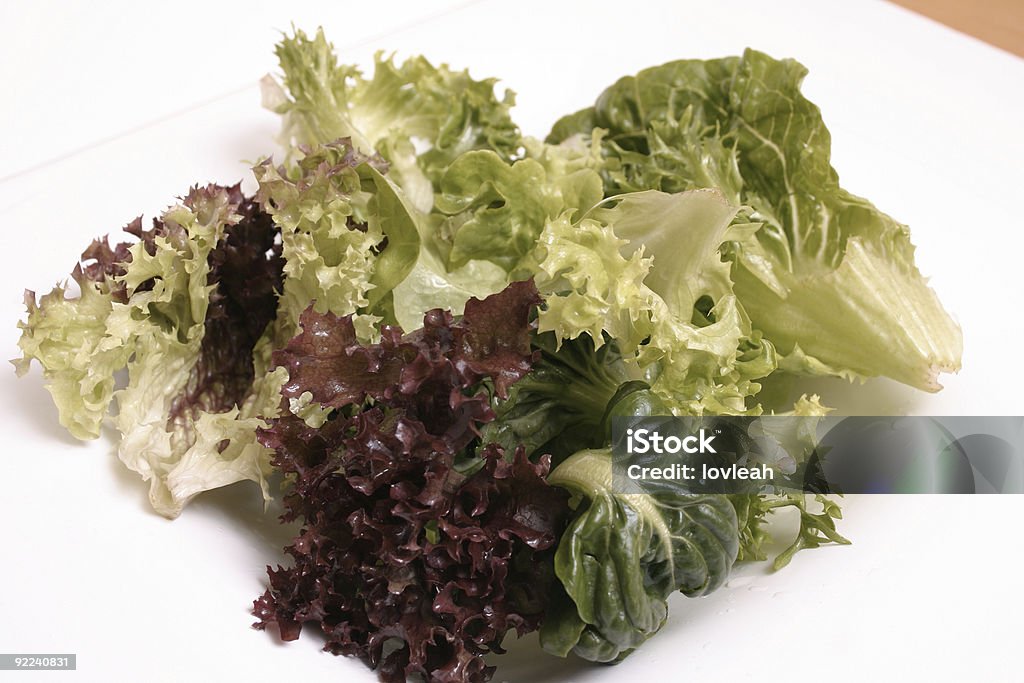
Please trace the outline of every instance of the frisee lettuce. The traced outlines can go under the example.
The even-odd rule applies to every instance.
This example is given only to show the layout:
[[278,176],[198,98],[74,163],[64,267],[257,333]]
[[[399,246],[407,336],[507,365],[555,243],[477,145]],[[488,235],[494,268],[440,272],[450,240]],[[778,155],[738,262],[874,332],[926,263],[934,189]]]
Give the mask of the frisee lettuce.
[[311,38],[299,29],[283,38],[276,49],[282,72],[280,80],[268,75],[262,82],[264,105],[283,116],[281,140],[289,150],[348,137],[363,154],[381,153],[392,163],[395,182],[404,189],[413,207],[428,213],[433,203],[434,189],[448,166],[465,152],[480,149],[492,150],[507,161],[515,157],[520,146],[520,133],[509,114],[515,95],[507,90],[501,100],[494,96],[495,80],[473,80],[466,71],[456,72],[443,65],[437,68],[421,57],[412,58],[397,66],[392,58],[376,55],[373,75],[366,78],[356,66],[340,65],[321,29]]
[[[144,232],[138,219],[127,228],[139,241],[111,248],[98,241],[86,251],[73,276],[81,291],[76,298],[59,286],[38,302],[27,292],[28,320],[22,324],[20,374],[25,372],[31,359],[39,361],[63,422],[77,438],[96,438],[113,399],[118,409],[112,423],[122,435],[117,451],[122,462],[150,483],[149,500],[158,513],[174,518],[197,493],[243,480],[256,481],[268,497],[269,451],[256,442],[255,431],[277,412],[279,388],[287,376],[269,367],[268,334],[275,319],[283,265],[272,220],[235,187],[195,188]],[[115,390],[115,372],[127,367],[127,387]]]
[[675,194],[649,191],[608,198],[615,206],[598,205],[574,224],[566,214],[546,224],[533,255],[539,287],[548,302],[539,319],[540,331],[553,331],[558,339],[572,339],[586,333],[599,347],[605,338],[614,339],[627,361],[651,382],[652,388],[674,414],[738,414],[760,410],[747,400],[761,389],[755,380],[775,370],[775,350],[753,327],[733,294],[727,266],[720,260],[720,244],[730,236],[749,228],[731,225],[737,209],[715,191],[692,191]]

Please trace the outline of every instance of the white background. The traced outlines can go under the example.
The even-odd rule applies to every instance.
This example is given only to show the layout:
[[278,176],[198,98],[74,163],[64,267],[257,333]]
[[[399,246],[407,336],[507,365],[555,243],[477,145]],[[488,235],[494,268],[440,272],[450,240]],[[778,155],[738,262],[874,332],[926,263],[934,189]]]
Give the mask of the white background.
[[[519,95],[514,115],[526,133],[542,137],[556,117],[587,105],[617,77],[672,59],[737,54],[748,45],[810,67],[804,93],[820,105],[833,137],[833,160],[845,186],[912,226],[920,266],[965,330],[964,370],[933,397],[878,380],[852,389],[829,380],[812,385],[846,413],[1024,414],[1021,362],[1024,241],[1020,218],[1024,61],[883,2],[518,2],[400,2],[106,3],[5,2],[0,10],[3,95],[0,110],[0,345],[5,358],[14,358],[23,287],[45,292],[67,274],[91,237],[116,231],[139,213],[153,216],[194,183],[250,181],[245,162],[273,150],[276,117],[260,109],[257,80],[275,67],[272,45],[291,22],[309,31],[322,24],[344,60],[367,64],[377,48],[468,67],[475,77],[497,76]],[[0,672],[0,679],[106,681],[163,680],[376,680],[361,663],[323,654],[315,631],[288,645],[248,628],[250,603],[264,588],[264,564],[279,561],[290,533],[263,511],[254,485],[244,484],[201,496],[172,524],[149,511],[143,483],[117,463],[110,434],[85,445],[63,433],[37,370],[19,381],[10,369],[0,372],[0,543],[0,652],[78,653],[77,672]],[[727,587],[702,600],[675,599],[666,629],[617,668],[548,657],[530,640],[500,659],[496,681],[740,680],[797,679],[1019,680],[1024,595],[1017,576],[1024,561],[1024,496],[850,498],[841,529],[855,544],[801,553],[783,573],[769,574],[761,564],[741,567]]]

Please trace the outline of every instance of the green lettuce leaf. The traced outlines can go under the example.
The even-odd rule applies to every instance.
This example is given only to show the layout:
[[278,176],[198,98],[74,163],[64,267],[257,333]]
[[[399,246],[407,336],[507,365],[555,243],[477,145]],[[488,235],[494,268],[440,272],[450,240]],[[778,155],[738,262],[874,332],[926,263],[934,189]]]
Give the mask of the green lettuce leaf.
[[589,145],[576,139],[561,145],[549,145],[530,139],[523,140],[528,157],[511,163],[491,151],[468,152],[454,161],[441,179],[435,204],[438,212],[444,217],[437,229],[438,237],[449,245],[447,260],[450,267],[457,268],[473,259],[490,261],[511,272],[516,271],[534,246],[546,222],[565,214],[576,218],[600,202],[603,195],[601,179],[597,171],[601,164],[599,148],[600,136],[595,136]]
[[[777,571],[788,565],[798,551],[830,543],[849,545],[850,541],[837,532],[835,520],[843,518],[837,501],[820,494],[815,496],[799,493],[774,496],[734,495],[728,496],[736,509],[740,539],[739,561],[768,560],[764,545],[771,538],[764,527],[767,515],[786,508],[796,508],[799,516],[799,527],[794,540],[772,560],[772,569]],[[814,504],[820,508],[819,512],[813,512]]]
[[428,309],[441,306],[459,313],[468,297],[483,297],[499,291],[512,280],[533,275],[529,260],[545,222],[561,215],[575,215],[601,201],[602,185],[596,169],[600,164],[598,144],[547,145],[534,140],[524,140],[528,157],[511,163],[490,150],[468,151],[453,161],[440,180],[432,214],[415,213],[420,236],[420,256],[406,280],[396,287],[394,299],[395,315],[400,323],[414,326]]
[[667,617],[667,597],[677,590],[692,598],[712,591],[724,582],[738,555],[737,513],[725,495],[619,494],[612,489],[612,463],[609,449],[579,451],[549,474],[548,483],[565,488],[578,497],[579,507],[559,543],[555,557],[555,571],[566,594],[557,598],[540,631],[541,645],[552,654],[566,656],[570,651],[590,661],[609,662],[620,660],[662,628]]
[[733,205],[746,207],[736,221],[761,223],[761,229],[734,240],[724,252],[731,262],[735,293],[754,324],[781,352],[780,368],[793,372],[865,377],[883,375],[931,392],[939,389],[937,374],[960,369],[962,335],[916,268],[908,230],[868,202],[842,189],[830,161],[830,137],[817,107],[799,92],[806,69],[793,60],[776,60],[750,49],[740,58],[677,61],[621,79],[599,97],[594,107],[558,121],[548,141],[555,143],[598,127],[605,130],[603,174],[607,195],[653,189],[675,192],[704,187],[718,188]]
[[471,298],[481,299],[502,290],[511,280],[504,268],[485,260],[470,260],[455,268],[448,268],[445,254],[449,247],[439,239],[436,224],[439,217],[416,214],[415,218],[420,240],[419,248],[415,263],[405,278],[394,287],[393,304],[394,317],[402,328],[413,329],[420,324],[425,313],[435,308],[445,308],[457,315],[462,313],[465,303]]
[[[786,508],[794,508],[798,511],[799,521],[798,531],[792,543],[781,551],[772,561],[773,570],[777,570],[787,565],[798,551],[827,543],[846,544],[851,543],[837,532],[835,520],[843,518],[838,503],[834,498],[795,492],[760,496],[739,494],[728,496],[736,509],[740,539],[739,561],[757,561],[769,559],[764,545],[772,538],[764,527],[769,515]],[[771,432],[771,436],[782,446],[784,451],[794,456],[796,467],[805,467],[818,445],[817,429],[818,419],[787,422],[763,422],[761,428]],[[822,405],[817,395],[802,395],[789,410],[775,415],[821,418],[832,410]],[[820,505],[820,512],[813,512],[808,506]]]
[[269,76],[263,80],[264,105],[283,116],[282,142],[290,149],[347,137],[365,154],[379,153],[392,164],[392,177],[406,192],[412,205],[426,214],[432,207],[434,190],[445,170],[458,157],[469,150],[490,149],[507,161],[517,156],[521,144],[519,131],[508,115],[515,96],[508,90],[500,100],[494,95],[495,79],[473,80],[466,71],[453,71],[445,65],[435,67],[422,57],[411,58],[400,65],[377,54],[373,75],[365,78],[355,66],[339,65],[330,44],[319,29],[312,39],[299,29],[291,37],[285,36],[275,49],[283,75],[280,82]]
[[373,335],[372,326],[385,316],[393,323],[391,296],[395,287],[407,278],[419,258],[420,238],[415,216],[399,190],[382,173],[383,161],[361,154],[345,139],[310,148],[291,169],[276,166],[267,160],[253,168],[259,187],[256,197],[280,227],[283,245],[285,282],[275,340],[277,348],[294,335],[302,311],[313,301],[316,312],[343,315],[358,313],[356,325],[364,339]]
[[449,257],[450,266],[457,267],[473,259],[489,260],[511,271],[532,248],[546,220],[562,210],[562,201],[547,185],[546,173],[542,165],[530,158],[508,164],[491,151],[469,152],[455,160],[442,178],[436,204],[439,211],[451,217],[446,223],[452,235],[452,247]]
[[[115,306],[107,322],[108,330],[134,353],[128,364],[128,385],[116,394],[117,414],[113,422],[122,435],[117,454],[124,464],[150,482],[150,502],[158,513],[174,518],[197,493],[244,480],[256,481],[268,498],[269,451],[255,441],[256,430],[267,425],[261,418],[276,416],[283,373],[267,374],[266,361],[257,349],[275,317],[281,276],[280,256],[274,245],[276,231],[268,217],[242,198],[240,192],[213,186],[192,192],[182,203],[166,212],[154,230],[129,249],[131,257],[123,275],[114,279],[125,286],[127,303]],[[235,242],[242,230],[254,233],[249,244]],[[274,263],[267,272],[267,254]]]
[[606,335],[615,341],[624,353],[635,353],[653,330],[652,311],[656,295],[644,283],[652,265],[641,248],[624,257],[621,252],[628,242],[617,237],[613,231],[596,220],[585,219],[573,224],[568,215],[562,215],[546,225],[539,239],[535,254],[537,285],[546,297],[546,305],[539,315],[539,330],[553,332],[558,340],[571,340],[587,335],[599,349],[604,344]]
[[66,287],[57,286],[37,302],[35,293],[26,290],[25,303],[28,313],[26,321],[17,325],[22,331],[19,345],[24,357],[13,361],[18,375],[24,375],[28,370],[31,359],[37,359],[43,370],[43,375],[58,411],[59,422],[76,438],[89,439],[98,437],[102,422],[107,413],[115,388],[114,372],[124,367],[133,348],[107,332],[107,321],[114,304],[108,279],[95,280],[87,277],[79,264],[72,275],[80,294],[73,297]]
[[481,444],[497,443],[505,449],[523,447],[527,456],[535,459],[545,454],[550,455],[555,465],[579,450],[600,447],[609,441],[607,418],[611,409],[618,403],[620,388],[629,383],[636,391],[648,386],[631,373],[631,368],[624,362],[614,343],[606,343],[596,350],[591,338],[584,336],[558,344],[553,333],[534,335],[532,345],[538,355],[531,372],[513,386],[507,399],[494,402],[495,420],[483,427]]
[[553,331],[558,340],[589,336],[599,348],[606,338],[614,339],[626,362],[637,368],[671,411],[677,414],[737,414],[760,409],[747,401],[761,389],[755,379],[766,376],[776,368],[774,347],[757,333],[733,295],[728,264],[721,262],[720,245],[732,235],[749,233],[750,225],[732,223],[737,210],[715,191],[692,191],[672,195],[653,191],[609,198],[614,207],[599,206],[574,222],[567,213],[547,223],[530,258],[539,290],[545,295],[546,307],[539,315],[539,331]]

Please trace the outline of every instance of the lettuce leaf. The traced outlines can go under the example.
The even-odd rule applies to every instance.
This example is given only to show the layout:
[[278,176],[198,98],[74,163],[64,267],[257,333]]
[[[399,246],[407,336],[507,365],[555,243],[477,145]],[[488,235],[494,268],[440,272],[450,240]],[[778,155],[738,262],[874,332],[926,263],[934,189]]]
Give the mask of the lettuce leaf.
[[717,188],[733,205],[746,207],[737,221],[762,223],[761,229],[734,240],[724,252],[731,262],[735,293],[754,325],[781,351],[780,367],[793,372],[867,377],[883,375],[931,392],[939,389],[937,374],[960,369],[962,335],[916,268],[908,230],[868,202],[842,189],[830,161],[830,137],[817,107],[799,92],[806,69],[793,60],[778,60],[748,49],[741,58],[675,61],[622,79],[601,94],[594,107],[558,121],[548,140],[555,143],[579,134],[588,135],[595,126],[608,132],[601,145],[606,156],[603,174],[607,195],[653,189],[673,192],[705,187]]
[[546,220],[561,211],[562,201],[546,185],[546,174],[542,165],[531,159],[520,160],[510,165],[491,151],[469,152],[455,160],[442,178],[436,204],[439,211],[453,217],[447,223],[452,234],[452,246],[449,258],[450,266],[457,267],[473,259],[489,260],[511,271],[533,246]]
[[[565,492],[546,483],[549,460],[530,463],[522,448],[506,451],[493,443],[474,456],[481,426],[493,419],[488,394],[503,396],[531,368],[530,317],[539,300],[533,284],[523,280],[483,300],[470,300],[461,319],[438,309],[426,313],[421,328],[408,334],[385,325],[378,344],[359,344],[352,319],[310,309],[303,313],[302,332],[274,357],[291,372],[286,395],[310,394],[333,414],[317,429],[288,414],[272,421],[260,439],[275,450],[274,463],[292,482],[285,499],[284,521],[301,521],[303,529],[287,549],[293,566],[268,569],[270,588],[253,604],[258,629],[276,623],[284,640],[298,639],[304,623],[318,624],[326,637],[326,651],[362,657],[386,681],[402,681],[411,676],[452,683],[489,680],[495,668],[485,663],[484,654],[500,652],[508,631],[523,634],[537,629],[546,609],[548,592],[554,580],[551,557],[568,509]],[[476,461],[472,473],[456,467],[463,457]]]
[[[464,258],[455,263],[449,261],[452,244],[441,237],[445,216],[431,213],[443,178],[454,161],[476,150],[487,150],[499,163],[510,162],[520,153],[520,133],[508,115],[515,98],[507,90],[502,100],[494,97],[495,80],[474,80],[465,72],[454,72],[446,66],[436,67],[420,56],[396,66],[393,59],[376,55],[373,76],[364,77],[355,66],[340,65],[321,29],[312,38],[299,29],[282,39],[276,50],[282,73],[280,81],[268,75],[263,81],[264,105],[283,116],[281,139],[291,160],[302,157],[304,146],[330,143],[342,137],[349,140],[356,151],[388,160],[387,184],[402,188],[392,202],[403,206],[397,214],[411,215],[412,223],[406,222],[409,264],[385,283],[365,292],[372,307],[381,299],[389,321],[411,329],[418,326],[425,312],[439,306],[459,314],[468,298],[486,296],[501,290],[510,280],[507,273],[488,261]],[[309,299],[298,295],[292,317],[293,321]],[[345,314],[353,311],[321,306],[317,310]],[[292,327],[280,336],[282,343],[295,331]],[[381,265],[378,274],[390,270]],[[390,246],[395,236],[388,235]]]
[[528,157],[510,163],[493,152],[485,150],[465,153],[452,163],[441,179],[435,204],[438,212],[445,217],[437,228],[438,235],[450,246],[447,257],[449,267],[457,268],[474,259],[489,261],[514,274],[534,246],[546,222],[565,214],[576,218],[602,200],[601,178],[595,170],[600,167],[599,148],[596,139],[588,147],[576,141],[556,146],[524,139]]
[[[114,424],[123,436],[117,451],[123,463],[150,483],[149,499],[157,512],[173,518],[196,493],[242,480],[256,481],[267,496],[268,451],[254,440],[257,427],[266,426],[260,417],[275,415],[283,373],[268,373],[268,356],[260,350],[276,316],[283,266],[276,230],[269,216],[234,187],[194,188],[180,204],[171,208],[146,231],[138,219],[125,229],[139,240],[111,248],[101,241],[90,246],[73,275],[82,293],[70,298],[60,286],[36,304],[32,296],[26,297],[30,316],[22,326],[20,373],[34,357],[41,364],[64,425],[78,438],[96,438],[112,399],[118,404]],[[114,372],[128,367],[128,385],[115,392]]]
[[77,439],[97,438],[115,390],[115,372],[125,366],[133,350],[107,331],[107,322],[116,300],[124,298],[123,288],[115,286],[116,296],[112,291],[111,275],[119,271],[116,264],[129,258],[126,245],[118,245],[115,252],[105,241],[96,240],[83,254],[82,261],[88,265],[76,264],[72,277],[79,291],[75,297],[68,287],[59,285],[38,300],[34,292],[26,290],[24,300],[28,314],[26,321],[17,323],[21,333],[19,344],[23,357],[12,361],[19,376],[28,372],[30,361],[35,358],[43,368],[43,375],[58,411],[59,422]]
[[507,399],[493,402],[496,418],[483,427],[482,443],[495,443],[507,450],[523,447],[529,457],[551,456],[554,466],[580,449],[600,447],[608,441],[606,417],[621,387],[630,382],[642,384],[623,361],[614,343],[606,343],[596,350],[590,337],[584,336],[558,344],[554,334],[549,332],[533,336],[532,345],[537,356],[530,372],[513,386]]
[[256,197],[281,229],[285,277],[281,318],[276,337],[279,346],[293,335],[301,312],[313,301],[317,311],[345,315],[360,311],[360,330],[369,336],[372,323],[388,312],[390,291],[410,273],[419,253],[419,235],[412,211],[390,181],[381,173],[387,168],[382,160],[359,153],[347,138],[308,149],[291,169],[273,165],[269,158],[253,168],[259,187]]
[[500,100],[494,95],[495,79],[473,80],[466,71],[453,71],[445,65],[435,67],[422,57],[411,58],[400,65],[377,54],[373,75],[365,78],[355,66],[339,65],[330,44],[319,29],[312,39],[299,29],[291,37],[285,36],[275,49],[283,74],[280,82],[269,75],[263,79],[264,105],[283,116],[282,142],[293,151],[304,145],[330,142],[343,137],[351,138],[356,148],[366,154],[379,153],[392,164],[392,175],[417,210],[428,214],[433,204],[434,189],[448,166],[465,151],[489,149],[509,161],[520,151],[520,133],[508,114],[515,96],[508,90]]
[[673,194],[652,191],[611,197],[612,208],[601,205],[573,223],[567,213],[547,223],[530,260],[547,305],[539,315],[539,331],[551,331],[560,340],[589,336],[599,349],[606,338],[614,339],[626,362],[637,368],[670,410],[678,414],[739,414],[760,409],[747,401],[761,389],[756,380],[776,369],[774,347],[756,332],[734,296],[727,265],[721,261],[720,244],[730,236],[751,230],[749,225],[731,223],[737,209],[715,191],[695,191]]
[[499,291],[509,283],[509,275],[504,269],[487,261],[472,261],[452,270],[448,269],[431,235],[421,233],[421,249],[415,265],[403,281],[395,286],[393,299],[394,315],[400,327],[413,329],[427,311],[440,307],[458,314],[462,314],[465,303],[472,298],[483,298]]
[[[384,162],[357,152],[347,140],[311,148],[289,170],[266,161],[253,169],[260,187],[254,200],[243,197],[237,186],[197,188],[144,231],[139,219],[127,228],[139,241],[112,247],[95,241],[73,274],[81,294],[74,298],[61,286],[39,300],[27,295],[28,320],[21,324],[23,358],[14,363],[22,374],[33,357],[40,362],[63,423],[78,438],[96,438],[112,399],[118,407],[113,422],[122,435],[118,450],[122,462],[150,483],[150,500],[156,512],[174,518],[197,493],[242,480],[256,481],[269,499],[265,476],[269,471],[269,451],[256,441],[256,430],[277,414],[288,372],[271,367],[271,354],[297,332],[301,313],[311,304],[320,312],[353,316],[361,340],[374,338],[379,320],[393,321],[393,289],[407,278],[420,256],[419,226],[401,193],[383,174]],[[127,367],[127,386],[115,392],[114,375]],[[293,408],[301,411],[309,397],[289,396]]]
[[550,653],[565,657],[570,651],[590,661],[609,662],[619,661],[662,628],[667,618],[667,597],[677,590],[692,598],[712,591],[724,582],[737,556],[739,546],[736,511],[725,495],[619,494],[612,490],[612,461],[609,449],[579,451],[551,472],[547,482],[567,489],[579,497],[579,507],[557,546],[554,569],[565,591],[549,612],[540,632],[541,644]]

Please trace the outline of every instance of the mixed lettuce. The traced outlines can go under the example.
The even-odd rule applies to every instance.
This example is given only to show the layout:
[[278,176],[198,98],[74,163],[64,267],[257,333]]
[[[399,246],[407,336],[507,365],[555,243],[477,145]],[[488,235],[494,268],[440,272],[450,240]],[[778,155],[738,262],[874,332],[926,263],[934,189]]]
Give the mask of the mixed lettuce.
[[[125,229],[138,241],[111,246],[98,240],[87,249],[72,276],[80,292],[73,297],[60,285],[37,302],[31,291],[25,295],[29,314],[19,342],[25,356],[14,364],[23,374],[32,358],[41,363],[62,422],[77,438],[97,438],[113,399],[118,409],[112,422],[121,434],[118,454],[123,463],[150,483],[149,498],[156,511],[173,518],[192,497],[203,491],[244,480],[256,481],[268,497],[269,452],[255,441],[255,433],[265,417],[276,415],[283,373],[269,371],[268,336],[275,322],[284,264],[278,239],[279,231],[268,214],[234,187],[195,188],[145,231],[139,218]],[[127,386],[115,388],[115,373],[127,367]]]
[[[300,313],[313,301],[318,311],[354,316],[363,338],[372,337],[380,320],[392,318],[391,290],[411,272],[420,253],[417,222],[394,186],[380,172],[387,164],[357,152],[346,139],[312,149],[287,170],[265,161],[253,169],[260,188],[253,198],[244,197],[237,186],[196,188],[144,231],[140,218],[127,226],[136,243],[93,242],[72,275],[80,294],[72,296],[60,285],[39,300],[27,293],[28,320],[21,325],[23,358],[14,363],[21,374],[33,358],[41,364],[63,424],[78,438],[97,438],[113,399],[117,409],[112,421],[121,434],[118,457],[150,484],[150,501],[157,513],[174,518],[197,493],[244,480],[256,481],[269,501],[270,451],[256,442],[256,430],[278,414],[286,372],[271,368],[271,353],[296,334]],[[128,385],[115,391],[115,373],[127,368]]]
[[266,158],[252,169],[259,189],[249,198],[237,186],[194,188],[145,230],[137,218],[123,243],[92,242],[71,274],[73,283],[39,297],[28,291],[17,372],[38,361],[64,426],[77,438],[96,438],[106,423],[120,431],[119,458],[148,482],[154,510],[174,518],[196,494],[247,479],[272,499],[271,476],[282,483],[283,521],[302,525],[287,551],[292,564],[269,570],[269,589],[253,604],[258,629],[273,625],[285,641],[297,638],[305,623],[320,626],[330,652],[361,657],[388,682],[415,676],[442,682],[488,681],[494,671],[483,656],[501,652],[505,636],[538,630],[545,651],[603,662],[618,662],[663,627],[672,592],[697,598],[722,585],[736,562],[767,559],[766,517],[781,508],[796,507],[800,524],[792,544],[773,559],[779,569],[801,549],[848,541],[836,531],[839,506],[828,496],[619,492],[611,486],[610,426],[614,417],[788,414],[817,417],[828,412],[815,395],[788,405],[762,391],[766,380],[795,375],[886,376],[928,391],[939,390],[938,373],[959,370],[962,335],[916,268],[907,228],[839,186],[821,113],[799,93],[804,67],[748,49],[742,57],[674,62],[621,79],[599,96],[594,106],[558,120],[545,142],[524,137],[510,117],[513,94],[495,95],[495,83],[414,57],[402,63],[377,55],[372,76],[338,62],[323,33],[294,32],[277,47],[282,74],[263,79],[264,103],[282,116],[283,164]]

